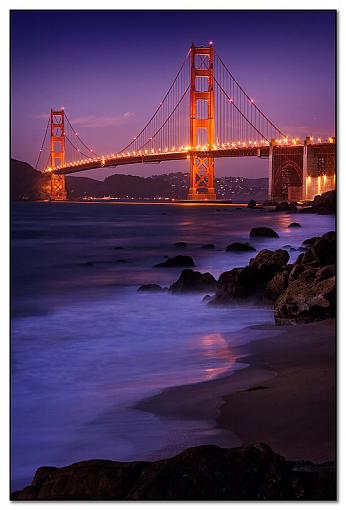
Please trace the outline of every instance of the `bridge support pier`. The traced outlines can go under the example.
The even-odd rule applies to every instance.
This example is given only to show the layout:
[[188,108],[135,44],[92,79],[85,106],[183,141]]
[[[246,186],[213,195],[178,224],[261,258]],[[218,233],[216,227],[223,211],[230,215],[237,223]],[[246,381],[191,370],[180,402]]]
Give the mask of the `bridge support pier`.
[[[213,69],[214,51],[211,43],[208,47],[196,47],[192,44],[191,51],[190,108],[190,146],[194,148],[198,145],[213,147],[214,143],[214,74]],[[216,200],[214,184],[214,158],[201,155],[196,156],[194,155],[190,157],[190,186],[187,199],[195,201]]]
[[55,111],[51,109],[50,122],[50,147],[51,177],[51,190],[50,199],[62,201],[67,199],[67,194],[65,184],[65,175],[57,175],[53,173],[56,166],[61,166],[65,164],[65,116],[64,109]]

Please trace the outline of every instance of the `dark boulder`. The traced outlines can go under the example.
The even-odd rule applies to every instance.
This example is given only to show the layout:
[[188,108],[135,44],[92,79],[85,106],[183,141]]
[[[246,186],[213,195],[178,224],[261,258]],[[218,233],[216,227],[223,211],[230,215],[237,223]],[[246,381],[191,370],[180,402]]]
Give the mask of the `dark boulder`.
[[203,245],[199,248],[204,249],[215,249],[215,245],[211,243],[209,243],[204,245]]
[[308,264],[313,265],[317,267],[330,264],[336,264],[336,235],[334,231],[330,231],[322,236],[315,238],[309,246],[308,250],[304,253],[300,263],[304,264]]
[[226,251],[231,252],[255,252],[256,250],[255,248],[247,243],[235,242],[232,243],[226,247]]
[[163,262],[155,265],[154,267],[191,267],[195,266],[193,259],[189,256],[188,256],[179,255],[172,258],[170,258]]
[[320,214],[334,214],[336,210],[336,191],[332,190],[324,193],[320,196],[316,196],[312,204],[312,207],[314,211]]
[[276,272],[286,265],[289,259],[289,255],[287,251],[281,249],[274,251],[264,249],[259,252],[254,259],[250,259],[250,267],[257,271],[257,280],[260,282],[266,283],[273,278]]
[[267,299],[274,301],[284,292],[287,287],[288,283],[288,279],[293,265],[288,265],[283,267],[277,271],[273,277],[267,284],[265,288],[264,294]]
[[252,297],[257,289],[257,274],[256,270],[248,266],[241,268],[235,268],[221,274],[217,283],[217,288],[215,296],[210,302],[212,304],[226,304],[236,302]]
[[188,269],[184,269],[181,274],[177,281],[173,283],[169,289],[169,291],[173,293],[194,292],[214,292],[216,289],[216,281],[214,277],[209,273],[202,273]]
[[256,227],[251,229],[250,234],[250,238],[258,237],[277,238],[280,236],[272,229],[268,227]]
[[257,204],[255,200],[251,199],[248,203],[247,207],[250,208],[256,208]]
[[113,500],[162,501],[179,500],[198,501],[291,500],[336,500],[336,481],[335,464],[331,462],[319,465],[308,462],[292,462],[273,452],[270,447],[264,444],[256,444],[243,447],[226,449],[211,445],[190,448],[171,458],[152,462],[121,462],[102,460],[92,460],[73,464],[67,467],[57,468],[39,468],[31,485],[11,495],[11,500],[45,500],[49,501],[76,500]]
[[336,301],[336,292],[335,275],[331,275],[333,271],[332,264],[329,268],[324,268],[305,267],[303,271],[299,272],[295,279],[292,278],[286,290],[279,297],[275,303],[274,308],[275,321],[280,324],[308,322],[335,317]]
[[158,284],[143,284],[145,285],[141,285],[138,289],[138,292],[161,292],[166,290]]
[[301,228],[301,224],[297,222],[293,222],[289,224],[288,228]]

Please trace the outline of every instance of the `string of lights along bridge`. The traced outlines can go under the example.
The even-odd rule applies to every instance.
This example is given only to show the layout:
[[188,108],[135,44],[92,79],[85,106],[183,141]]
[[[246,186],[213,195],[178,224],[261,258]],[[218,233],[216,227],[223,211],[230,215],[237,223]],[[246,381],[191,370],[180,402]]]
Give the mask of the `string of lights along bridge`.
[[51,110],[35,167],[51,176],[51,200],[66,200],[65,175],[86,170],[125,165],[189,159],[190,168],[190,182],[187,200],[196,201],[212,201],[217,199],[214,186],[214,162],[217,157],[252,157],[267,158],[269,183],[268,198],[272,200],[297,200],[310,199],[314,196],[335,188],[335,137],[317,138],[308,137],[304,140],[287,136],[273,123],[257,105],[254,99],[247,94],[209,42],[207,46],[191,46],[173,82],[142,130],[122,149],[110,154],[100,154],[82,139],[71,123],[64,109]]

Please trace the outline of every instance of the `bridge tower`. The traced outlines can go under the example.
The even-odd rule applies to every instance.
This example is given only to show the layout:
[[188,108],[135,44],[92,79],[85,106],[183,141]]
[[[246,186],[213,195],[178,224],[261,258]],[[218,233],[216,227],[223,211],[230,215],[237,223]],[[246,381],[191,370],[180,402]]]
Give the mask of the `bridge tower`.
[[67,195],[65,185],[65,175],[58,175],[54,174],[54,170],[56,167],[65,163],[65,118],[64,109],[60,110],[51,110],[50,119],[50,159],[52,171],[51,174],[51,200],[67,200]]
[[[193,149],[198,145],[205,145],[212,150],[214,143],[214,84],[213,63],[214,51],[211,43],[208,47],[196,47],[192,44],[191,52],[190,111],[190,145]],[[201,155],[191,155],[190,160],[190,184],[188,196],[188,200],[216,200],[214,184],[214,158]]]

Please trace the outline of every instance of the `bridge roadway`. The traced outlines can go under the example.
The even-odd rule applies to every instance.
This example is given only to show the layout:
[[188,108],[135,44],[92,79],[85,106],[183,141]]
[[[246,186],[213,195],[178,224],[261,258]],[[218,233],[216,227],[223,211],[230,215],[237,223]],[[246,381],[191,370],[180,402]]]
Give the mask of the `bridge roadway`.
[[62,168],[58,168],[53,172],[58,175],[65,175],[92,169],[100,168],[113,167],[123,165],[147,163],[158,163],[166,161],[185,160],[195,156],[202,158],[211,157],[215,158],[228,157],[235,157],[254,156],[269,158],[269,145],[264,146],[260,146],[218,149],[212,150],[196,150],[169,152],[164,152],[151,154],[133,155],[115,155],[83,160],[76,164],[67,165]]

